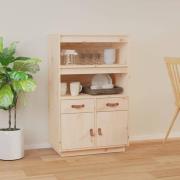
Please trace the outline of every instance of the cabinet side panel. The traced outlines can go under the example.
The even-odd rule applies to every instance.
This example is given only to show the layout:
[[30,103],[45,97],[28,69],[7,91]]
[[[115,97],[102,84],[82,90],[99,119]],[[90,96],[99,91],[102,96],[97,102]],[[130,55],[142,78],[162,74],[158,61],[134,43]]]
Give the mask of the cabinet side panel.
[[60,52],[60,43],[59,36],[57,35],[50,35],[48,41],[48,46],[49,50],[48,55],[49,66],[48,79],[49,83],[48,88],[49,96],[48,100],[49,118],[49,140],[54,149],[58,152],[60,151],[60,107],[59,91],[59,81],[60,81],[59,76],[59,72]]

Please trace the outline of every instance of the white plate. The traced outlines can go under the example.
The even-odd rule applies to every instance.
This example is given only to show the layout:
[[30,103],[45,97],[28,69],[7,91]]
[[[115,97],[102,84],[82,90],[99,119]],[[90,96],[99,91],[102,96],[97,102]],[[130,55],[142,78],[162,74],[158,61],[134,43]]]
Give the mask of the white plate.
[[102,89],[103,87],[107,87],[112,86],[112,78],[107,74],[96,74],[98,75],[94,75],[92,79],[91,85],[91,89]]

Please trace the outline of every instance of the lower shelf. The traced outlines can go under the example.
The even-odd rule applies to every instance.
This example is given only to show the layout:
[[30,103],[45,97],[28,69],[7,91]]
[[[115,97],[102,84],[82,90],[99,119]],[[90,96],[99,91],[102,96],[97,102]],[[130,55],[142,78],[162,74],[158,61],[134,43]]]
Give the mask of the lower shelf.
[[58,152],[59,153],[61,157],[73,156],[84,155],[96,154],[109,153],[121,152],[125,152],[125,147],[116,147],[114,148],[104,148],[98,149],[84,150],[74,151]]

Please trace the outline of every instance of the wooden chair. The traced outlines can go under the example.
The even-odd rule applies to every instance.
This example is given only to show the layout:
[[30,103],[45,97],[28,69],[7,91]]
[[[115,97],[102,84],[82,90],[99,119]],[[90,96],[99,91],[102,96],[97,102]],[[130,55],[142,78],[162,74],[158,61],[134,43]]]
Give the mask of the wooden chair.
[[169,57],[165,58],[165,60],[167,67],[169,75],[173,89],[175,98],[176,108],[175,112],[173,116],[172,121],[170,125],[164,140],[164,144],[166,142],[172,128],[175,122],[175,120],[176,120],[180,110],[180,58],[176,58]]

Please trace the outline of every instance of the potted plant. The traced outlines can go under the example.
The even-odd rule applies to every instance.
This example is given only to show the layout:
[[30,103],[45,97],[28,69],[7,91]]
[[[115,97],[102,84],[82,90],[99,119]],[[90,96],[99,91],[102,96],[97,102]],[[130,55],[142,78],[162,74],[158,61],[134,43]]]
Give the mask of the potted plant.
[[[32,74],[36,73],[39,69],[39,64],[40,60],[36,58],[24,57],[16,57],[16,46],[17,42],[11,43],[8,47],[4,47],[3,43],[3,39],[4,38],[0,37],[0,109],[7,111],[9,116],[8,127],[0,129],[0,159],[5,160],[13,160],[22,158],[24,155],[24,150],[23,133],[22,129],[18,128],[16,122],[16,112],[18,99],[21,98],[21,94],[30,92],[34,91],[36,87],[36,83],[33,78]],[[11,119],[13,115],[13,120]]]

